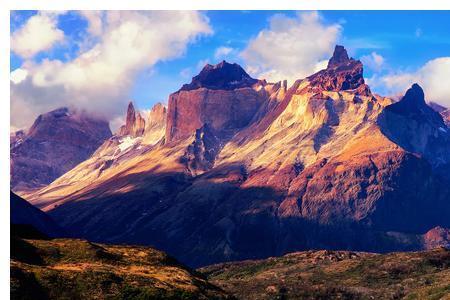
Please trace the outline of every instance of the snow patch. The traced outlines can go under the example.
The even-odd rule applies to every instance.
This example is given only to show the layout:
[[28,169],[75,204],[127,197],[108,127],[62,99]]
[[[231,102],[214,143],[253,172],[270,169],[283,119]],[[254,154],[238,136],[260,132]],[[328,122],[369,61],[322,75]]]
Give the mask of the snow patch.
[[136,138],[133,138],[129,136],[126,136],[126,137],[120,140],[119,139],[119,144],[118,146],[121,152],[122,152],[128,149],[136,144],[140,139]]

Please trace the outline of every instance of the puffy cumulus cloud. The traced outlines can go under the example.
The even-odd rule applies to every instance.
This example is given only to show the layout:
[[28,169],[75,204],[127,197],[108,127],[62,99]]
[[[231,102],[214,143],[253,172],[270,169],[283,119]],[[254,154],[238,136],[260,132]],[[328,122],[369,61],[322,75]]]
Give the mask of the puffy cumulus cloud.
[[397,95],[404,94],[407,89],[414,83],[418,83],[424,90],[426,100],[435,102],[444,106],[450,107],[450,57],[442,57],[431,60],[414,72],[402,72],[392,73],[385,75],[375,75],[371,78],[369,78],[368,83],[376,89],[382,91],[388,95]]
[[375,52],[370,53],[372,54],[362,56],[361,59],[362,63],[369,68],[375,71],[379,71],[383,69],[385,66],[385,60],[383,56]]
[[12,33],[10,44],[11,44],[11,50],[23,58],[28,59],[43,51],[51,49],[55,44],[64,41],[64,32],[57,28],[58,15],[65,12],[39,12],[39,13],[29,18],[22,27]]
[[[150,68],[159,61],[171,59],[182,55],[186,49],[187,45],[201,35],[212,33],[208,19],[201,13],[190,11],[146,11],[142,12],[126,11],[111,11],[100,17],[102,21],[102,30],[97,42],[89,49],[80,53],[75,59],[67,62],[45,59],[39,63],[27,61],[20,67],[27,72],[27,78],[16,84],[11,83],[11,124],[16,127],[29,126],[35,117],[39,114],[61,106],[73,106],[96,114],[109,120],[115,119],[120,115],[129,100],[129,96],[135,77],[141,70]],[[92,24],[89,16],[89,28],[98,28]],[[92,29],[93,33],[98,33],[97,29]],[[93,38],[90,34],[87,38]]]
[[15,84],[17,84],[21,82],[26,79],[26,78],[28,74],[29,73],[25,70],[20,68],[18,68],[16,69],[10,73],[10,81]]
[[310,12],[306,13],[299,13],[293,19],[282,14],[276,14],[270,20],[269,28],[260,31],[256,37],[251,40],[241,54],[247,66],[248,71],[254,76],[260,78],[265,78],[271,81],[276,81],[287,79],[291,82],[310,75],[323,66],[323,61],[331,56],[335,45],[342,31],[342,27],[338,24],[325,24],[317,12]]

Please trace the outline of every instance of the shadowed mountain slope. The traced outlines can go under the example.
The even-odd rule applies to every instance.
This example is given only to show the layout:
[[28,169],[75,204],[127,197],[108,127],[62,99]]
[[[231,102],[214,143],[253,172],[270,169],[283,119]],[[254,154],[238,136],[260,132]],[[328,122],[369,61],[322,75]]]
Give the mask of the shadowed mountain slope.
[[[12,235],[17,234],[22,236],[30,234],[33,236],[37,231],[37,235],[41,233],[49,237],[60,237],[64,235],[64,231],[55,223],[53,219],[43,212],[12,192],[10,192],[10,219]],[[30,230],[30,233],[26,232]]]

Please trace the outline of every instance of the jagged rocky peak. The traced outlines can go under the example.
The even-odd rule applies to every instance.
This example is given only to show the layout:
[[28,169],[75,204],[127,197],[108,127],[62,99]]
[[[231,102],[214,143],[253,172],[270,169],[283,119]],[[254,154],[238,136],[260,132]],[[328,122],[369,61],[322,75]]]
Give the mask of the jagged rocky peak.
[[331,91],[354,90],[359,94],[363,95],[367,95],[371,94],[369,87],[365,83],[363,75],[363,64],[359,61],[349,57],[346,50],[343,46],[337,45],[335,48],[333,55],[329,60],[327,68],[316,73],[307,78],[310,83],[308,90],[314,92]]
[[38,131],[42,128],[42,124],[47,123],[51,123],[53,119],[54,120],[69,116],[71,112],[69,112],[69,108],[65,107],[61,107],[49,112],[39,115],[30,128],[28,134],[29,136],[33,136],[38,135]]
[[145,130],[145,121],[144,119],[139,112],[136,112],[133,103],[130,101],[128,105],[126,119],[126,124],[122,126],[121,127],[119,131],[119,135],[123,136],[125,135],[129,135],[135,137],[142,136]]
[[415,82],[407,91],[400,101],[391,105],[386,107],[387,111],[400,115],[402,115],[417,120],[415,121],[423,122],[427,121],[433,123],[435,126],[444,127],[444,122],[441,115],[425,103],[425,96],[422,88]]
[[107,139],[112,135],[107,121],[80,110],[63,107],[38,116],[29,130],[12,139],[11,150],[11,188],[15,191],[22,191],[41,187],[51,182],[87,158]]
[[231,64],[224,60],[218,64],[214,65],[207,64],[197,76],[193,77],[191,83],[183,85],[182,90],[194,90],[200,88],[231,90],[238,88],[247,87],[251,86],[259,81],[249,76],[241,66],[235,63]]
[[156,126],[164,126],[165,124],[166,117],[167,113],[167,109],[165,105],[161,103],[156,103],[152,108],[148,116],[147,124],[147,128],[150,128]]
[[336,45],[335,48],[333,55],[329,60],[327,68],[330,68],[335,67],[348,62],[350,61],[350,59],[345,48],[344,47],[340,45]]

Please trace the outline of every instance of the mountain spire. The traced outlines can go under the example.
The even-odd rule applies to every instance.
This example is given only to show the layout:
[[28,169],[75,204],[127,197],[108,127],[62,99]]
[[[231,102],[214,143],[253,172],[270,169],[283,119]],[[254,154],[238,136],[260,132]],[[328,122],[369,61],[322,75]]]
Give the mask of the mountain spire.
[[122,135],[140,136],[142,135],[145,129],[145,121],[143,117],[141,116],[139,112],[136,112],[133,104],[131,100],[128,105],[125,125],[121,126],[121,127],[119,131],[119,135],[124,136]]
[[350,61],[349,57],[346,50],[343,46],[339,45],[336,45],[335,48],[333,55],[329,60],[327,68],[331,68],[346,62]]

